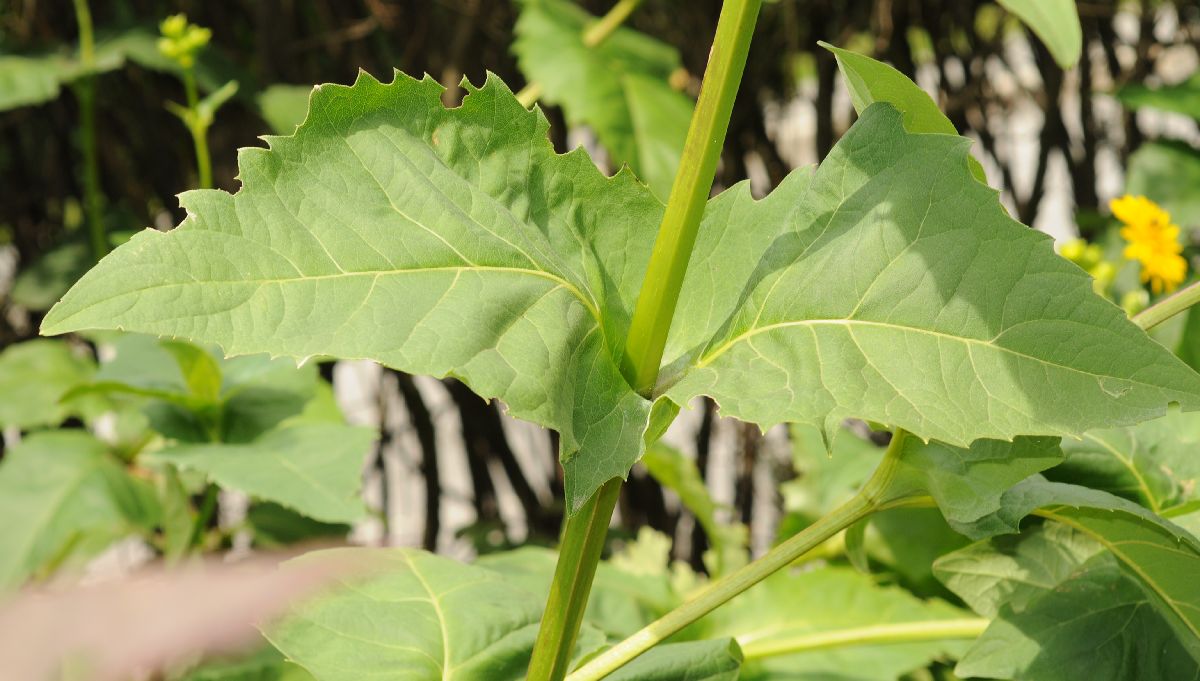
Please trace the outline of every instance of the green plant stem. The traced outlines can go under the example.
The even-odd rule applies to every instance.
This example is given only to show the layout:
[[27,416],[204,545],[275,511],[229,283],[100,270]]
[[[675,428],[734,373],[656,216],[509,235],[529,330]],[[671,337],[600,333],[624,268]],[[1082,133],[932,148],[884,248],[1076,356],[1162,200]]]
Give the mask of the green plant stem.
[[608,525],[620,491],[620,479],[614,478],[603,485],[580,510],[566,520],[559,549],[559,557],[527,677],[529,681],[545,679],[562,679],[568,670],[576,638],[581,625],[595,572],[603,549]]
[[614,33],[628,18],[640,4],[643,0],[619,0],[603,17],[589,26],[585,31],[582,38],[585,47],[593,48],[599,45]]
[[670,194],[632,320],[625,354],[627,378],[638,392],[649,396],[654,389],[670,325],[703,212],[709,196],[762,0],[726,0],[722,9],[696,109],[691,121],[679,167]]
[[1172,317],[1185,311],[1200,302],[1200,282],[1196,282],[1176,292],[1132,317],[1132,321],[1144,330],[1148,330]]
[[[634,313],[623,364],[626,380],[646,394],[655,384],[669,328],[704,206],[707,202],[737,89],[741,78],[761,0],[726,0],[722,9],[697,108],[691,120],[683,154]],[[531,660],[527,681],[561,681],[568,670],[571,655],[622,481],[614,478],[603,485],[582,510],[566,520],[553,583]],[[611,11],[622,13],[592,34],[592,40],[603,40],[631,12],[636,3],[623,0]]]
[[[583,45],[589,49],[597,47],[605,41],[624,23],[637,7],[641,4],[642,0],[619,0],[605,15],[590,25],[585,30],[582,36]],[[529,108],[542,96],[543,90],[541,84],[535,81],[529,83],[516,94],[516,98],[524,107]]]
[[904,432],[897,431],[880,465],[865,486],[849,500],[805,529],[775,547],[762,557],[710,585],[690,600],[601,654],[569,676],[567,681],[596,681],[605,677],[664,640],[779,570],[786,567],[839,532],[877,511],[882,505],[898,464]]
[[962,618],[958,619],[935,620],[866,626],[823,632],[809,633],[760,641],[748,640],[741,646],[745,659],[749,660],[845,646],[873,644],[885,644],[952,639],[976,639],[991,622],[983,618]]
[[218,486],[210,483],[207,486],[192,529],[191,539],[188,543],[189,546],[197,546],[203,538],[204,533],[216,510],[219,494]]
[[187,125],[193,139],[197,165],[199,187],[207,189],[212,187],[211,160],[207,140],[208,123],[202,120],[200,115],[198,93],[193,69],[188,68],[184,70],[183,77],[187,99],[188,109],[191,115]]
[[86,0],[73,0],[79,31],[79,53],[83,74],[76,87],[80,105],[80,128],[83,159],[84,208],[93,255],[97,261],[108,253],[108,242],[103,217],[103,208],[100,190],[95,127],[95,56],[93,27],[89,7]]

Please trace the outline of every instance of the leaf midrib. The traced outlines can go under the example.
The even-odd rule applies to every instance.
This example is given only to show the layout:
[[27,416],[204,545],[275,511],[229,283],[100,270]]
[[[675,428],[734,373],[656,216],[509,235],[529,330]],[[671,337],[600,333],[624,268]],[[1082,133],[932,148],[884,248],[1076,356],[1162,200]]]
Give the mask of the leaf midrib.
[[[596,326],[602,328],[598,304],[572,283],[559,275],[544,271],[525,268],[498,266],[443,266],[382,270],[368,270],[317,275],[305,275],[293,277],[221,280],[209,279],[194,281],[158,283],[124,291],[106,299],[111,300],[123,295],[138,294],[152,290],[209,285],[243,285],[294,284],[315,281],[342,279],[356,277],[375,277],[438,272],[496,272],[533,276],[553,282],[565,289],[583,305],[595,322]],[[55,326],[59,326],[92,307],[94,303],[57,321]],[[47,332],[54,332],[53,327]]]
[[842,318],[823,318],[782,322],[754,328],[735,336],[699,359],[693,366],[697,368],[705,368],[734,346],[763,333],[786,328],[828,325],[833,326],[843,326],[850,330],[856,326],[879,327],[907,333],[919,333],[933,336],[964,344],[981,346],[1010,354],[1020,358],[1034,361],[1051,367],[1085,375],[1095,378],[1112,378],[1148,387],[1161,388],[1155,385],[1133,379],[1090,372],[1079,368],[1053,362],[999,345],[987,340],[954,335],[913,326],[865,320]]

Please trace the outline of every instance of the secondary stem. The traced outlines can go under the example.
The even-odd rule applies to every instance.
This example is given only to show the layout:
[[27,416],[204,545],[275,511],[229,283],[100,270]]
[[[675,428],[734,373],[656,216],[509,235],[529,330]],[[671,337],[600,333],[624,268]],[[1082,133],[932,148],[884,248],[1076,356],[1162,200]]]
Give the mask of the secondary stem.
[[[760,6],[762,0],[728,0],[723,4],[698,104],[691,120],[682,157],[636,305],[624,354],[623,372],[632,386],[647,397],[656,382],[666,339],[704,206],[707,202]],[[531,660],[528,681],[561,681],[568,670],[571,654],[582,619],[621,482],[614,478],[603,485],[581,511],[567,518],[551,591]],[[622,0],[590,36],[597,43],[611,33],[637,3]]]
[[[627,19],[637,7],[641,4],[642,0],[619,0],[605,15],[590,25],[583,33],[582,40],[584,46],[590,49],[598,46],[610,37]],[[527,108],[533,105],[542,95],[542,85],[537,82],[530,82],[516,94],[518,101]]]
[[1148,330],[1174,316],[1185,311],[1200,302],[1200,282],[1196,282],[1184,288],[1153,305],[1132,317],[1132,321],[1144,330]]
[[89,7],[86,0],[73,0],[79,31],[79,53],[83,73],[77,86],[80,109],[81,140],[83,156],[84,209],[94,258],[98,261],[109,251],[103,218],[102,198],[100,191],[95,129],[95,58],[93,28]]
[[207,141],[207,134],[208,124],[201,119],[198,105],[199,101],[197,88],[194,73],[191,68],[186,68],[183,75],[188,107],[191,114],[191,120],[186,123],[193,139],[196,156],[199,187],[207,189],[212,187],[211,162]]
[[598,656],[568,677],[567,681],[598,681],[659,643],[774,573],[786,567],[839,532],[877,511],[882,504],[898,464],[904,433],[897,430],[880,465],[865,486],[849,500],[802,531],[778,545],[762,557],[710,585],[695,597]]
[[749,640],[740,646],[746,659],[757,659],[850,645],[884,644],[953,639],[976,639],[991,622],[984,618],[962,618],[958,619],[934,620],[866,626],[832,631],[800,634],[788,637],[757,641]]

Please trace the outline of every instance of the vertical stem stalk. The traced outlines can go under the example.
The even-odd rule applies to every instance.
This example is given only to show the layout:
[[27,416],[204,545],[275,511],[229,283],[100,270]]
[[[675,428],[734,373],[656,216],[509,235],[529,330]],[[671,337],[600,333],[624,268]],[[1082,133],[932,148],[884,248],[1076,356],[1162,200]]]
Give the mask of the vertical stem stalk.
[[80,106],[80,128],[84,167],[83,171],[84,209],[93,255],[97,261],[109,252],[103,216],[102,196],[100,192],[95,127],[95,59],[93,27],[89,7],[86,0],[73,0],[79,31],[79,54],[83,73],[76,88]]
[[[690,123],[682,158],[659,230],[627,339],[623,369],[626,380],[644,395],[649,395],[656,381],[668,332],[701,217],[709,194],[762,0],[724,0],[697,107]],[[565,677],[621,482],[618,478],[606,482],[582,509],[565,522],[558,563],[527,677],[528,681],[560,681]],[[615,10],[625,13],[603,30],[612,31],[637,3],[622,1]]]
[[559,549],[559,556],[546,607],[544,611],[527,677],[529,681],[548,679],[563,679],[568,671],[577,635],[581,626],[596,568],[600,559],[610,519],[619,495],[621,480],[615,477],[606,483],[572,516],[566,520]]
[[898,464],[904,433],[898,430],[878,468],[861,490],[846,502],[808,527],[772,549],[767,554],[725,577],[714,582],[692,599],[598,656],[568,677],[567,681],[598,681],[631,661],[654,646],[779,570],[785,568],[806,553],[853,524],[877,511],[887,499],[887,492]]
[[726,0],[723,6],[697,106],[691,121],[682,156],[632,319],[625,355],[627,377],[641,394],[650,395],[654,389],[670,325],[703,212],[709,195],[762,0]]

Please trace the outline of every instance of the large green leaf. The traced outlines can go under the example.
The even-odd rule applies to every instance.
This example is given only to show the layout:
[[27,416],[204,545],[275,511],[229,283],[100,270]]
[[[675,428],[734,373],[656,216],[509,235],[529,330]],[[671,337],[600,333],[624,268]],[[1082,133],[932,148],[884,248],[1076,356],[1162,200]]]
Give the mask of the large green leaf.
[[995,515],[984,518],[965,530],[977,538],[1013,531],[1020,519],[1032,513],[1068,526],[1086,535],[1109,551],[1144,590],[1155,608],[1177,633],[1182,643],[1196,659],[1200,661],[1200,582],[1193,577],[1200,572],[1200,541],[1181,528],[1136,504],[1103,491],[1048,481],[1036,475],[1004,493],[1001,509]]
[[1075,0],[997,0],[1001,6],[1018,17],[1041,39],[1060,66],[1068,68],[1074,65],[1079,59],[1082,49],[1082,30]]
[[694,103],[688,97],[670,87],[669,78],[680,66],[680,57],[674,48],[629,28],[619,28],[599,46],[586,46],[583,35],[595,18],[568,0],[522,0],[513,48],[523,74],[541,88],[545,102],[561,105],[570,125],[590,125],[601,142],[618,162],[626,162],[664,201],[668,194],[680,159]]
[[972,545],[938,560],[937,571],[947,584],[976,610],[996,619],[961,661],[956,671],[963,676],[1011,679],[1053,679],[1057,681],[1112,679],[1191,679],[1200,675],[1200,667],[1189,655],[1140,587],[1097,542],[1067,527],[1054,522],[1018,537],[1001,537]]
[[405,371],[460,378],[482,396],[503,398],[512,414],[561,431],[569,508],[577,508],[604,480],[625,475],[640,453],[650,405],[625,384],[616,361],[662,206],[627,173],[606,180],[582,152],[555,156],[546,136],[547,123],[541,113],[526,111],[496,78],[470,93],[458,109],[443,108],[438,83],[400,75],[389,85],[362,75],[353,87],[323,86],[313,94],[310,117],[292,138],[270,138],[271,149],[243,149],[239,162],[244,188],[235,195],[198,190],[181,196],[190,216],[174,232],[143,231],[86,275],[46,317],[43,332],[116,327],[218,343],[230,354],[269,353],[304,358],[316,355],[369,358]]
[[79,404],[64,405],[60,400],[74,386],[88,380],[95,370],[93,363],[74,351],[64,341],[34,340],[12,345],[0,353],[0,427],[27,428],[57,424],[70,415],[78,412]]
[[1066,462],[1046,473],[1050,479],[1101,489],[1138,502],[1157,512],[1192,499],[1200,490],[1200,458],[1197,454],[1200,443],[1200,414],[1172,412],[1162,418],[1129,427],[1091,431],[1080,440],[1065,440],[1062,445],[1068,456]]
[[1119,309],[1094,293],[1088,275],[1053,253],[1050,238],[1014,222],[998,203],[995,192],[974,180],[967,169],[967,139],[906,133],[897,110],[880,103],[868,108],[811,177],[794,174],[766,199],[755,202],[744,183],[710,201],[690,264],[668,346],[663,389],[679,405],[702,393],[713,396],[726,414],[766,426],[787,421],[811,423],[829,432],[844,417],[858,417],[903,428],[924,437],[964,447],[980,437],[1007,440],[1019,435],[1076,435],[1090,428],[1134,423],[1161,415],[1169,402],[1180,401],[1186,409],[1200,408],[1200,377],[1129,321]]
[[371,429],[329,424],[306,424],[274,430],[247,444],[196,444],[176,446],[154,453],[152,459],[168,462],[182,469],[202,472],[222,487],[237,489],[257,498],[278,502],[316,520],[333,523],[345,523],[360,519],[366,513],[359,497],[364,461],[376,434]]
[[1186,80],[1172,85],[1153,88],[1140,83],[1126,84],[1117,90],[1116,97],[1127,107],[1135,110],[1145,106],[1165,111],[1184,114],[1200,121],[1200,70]]
[[[836,678],[845,681],[891,681],[938,658],[964,650],[966,641],[949,636],[939,639],[883,643],[869,640],[881,626],[964,620],[970,614],[942,602],[919,600],[900,588],[876,585],[871,578],[851,569],[829,567],[795,574],[779,572],[706,617],[694,631],[707,637],[727,635],[738,638],[747,660],[743,678],[812,680]],[[793,643],[797,652],[786,654],[774,648],[780,643]]]
[[63,430],[31,435],[7,452],[0,469],[0,516],[6,519],[0,526],[0,590],[14,587],[35,573],[74,557],[85,558],[107,547],[111,542],[135,531],[152,527],[158,514],[152,490],[144,483],[131,478],[117,462],[108,455],[104,444],[82,431]]
[[1125,192],[1135,195],[1143,195],[1158,203],[1171,214],[1172,220],[1183,227],[1190,229],[1200,228],[1200,193],[1194,189],[1200,184],[1200,151],[1181,142],[1171,141],[1153,141],[1142,145],[1130,157]]
[[[328,593],[296,606],[281,622],[266,632],[269,639],[286,657],[308,670],[319,681],[358,681],[366,677],[380,681],[516,681],[524,676],[536,635],[543,600],[507,580],[499,573],[414,550],[338,549],[307,554],[296,561],[341,560],[358,565],[366,564],[373,573],[366,578],[343,583]],[[604,641],[585,626],[576,650],[592,653]]]

